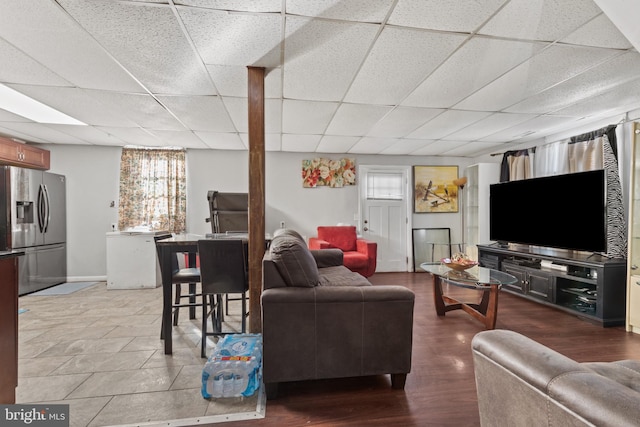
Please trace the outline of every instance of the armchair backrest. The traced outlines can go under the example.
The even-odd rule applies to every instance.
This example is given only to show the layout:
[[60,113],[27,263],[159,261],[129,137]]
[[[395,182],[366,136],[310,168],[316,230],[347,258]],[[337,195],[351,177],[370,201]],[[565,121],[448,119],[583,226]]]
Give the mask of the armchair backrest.
[[318,238],[329,242],[334,247],[346,252],[351,251],[357,251],[356,243],[357,235],[355,226],[318,226],[317,228]]

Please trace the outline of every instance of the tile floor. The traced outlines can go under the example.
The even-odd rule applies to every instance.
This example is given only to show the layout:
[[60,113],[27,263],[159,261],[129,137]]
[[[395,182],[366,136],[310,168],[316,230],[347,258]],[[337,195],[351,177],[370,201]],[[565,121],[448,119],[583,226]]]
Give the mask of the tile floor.
[[[195,320],[189,320],[188,309],[181,309],[179,324],[173,329],[173,355],[165,355],[160,334],[162,297],[161,288],[133,290],[108,290],[105,281],[67,295],[38,296],[28,295],[19,298],[19,308],[28,310],[19,316],[19,382],[16,394],[16,403],[61,403],[70,405],[70,426],[140,425],[185,425],[264,417],[264,395],[260,392],[249,398],[218,399],[206,400],[200,394],[202,368],[206,360],[200,357],[200,311]],[[232,306],[225,326],[239,330],[240,309]],[[208,355],[215,344],[210,339]]]

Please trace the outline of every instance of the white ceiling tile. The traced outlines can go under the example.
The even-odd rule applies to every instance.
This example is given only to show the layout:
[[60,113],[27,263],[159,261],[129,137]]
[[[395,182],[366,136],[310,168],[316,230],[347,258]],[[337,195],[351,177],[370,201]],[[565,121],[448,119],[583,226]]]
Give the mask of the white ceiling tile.
[[23,133],[14,129],[4,127],[4,123],[0,122],[0,135],[13,139],[25,142],[48,143],[49,141],[41,139],[29,134]]
[[150,95],[114,93],[110,92],[105,92],[100,95],[103,102],[113,111],[119,110],[126,114],[128,118],[139,126],[144,128],[164,130],[185,130],[184,126]]
[[315,152],[317,147],[320,140],[320,135],[289,134],[285,133],[282,136],[282,151],[289,152]]
[[405,139],[400,139],[395,143],[382,151],[378,154],[387,155],[411,155],[417,150],[421,149],[427,145],[431,144],[434,141],[429,140]]
[[449,0],[399,0],[389,20],[389,24],[429,29],[459,32],[472,32],[498,10],[505,0],[486,0],[482,2],[475,0],[457,0],[453,2]]
[[163,145],[169,147],[178,147],[194,149],[210,148],[194,133],[186,130],[182,131],[164,131],[154,130],[153,134],[157,136],[160,141],[162,141]]
[[[65,144],[87,144],[87,143],[77,138],[54,129],[45,124],[35,123],[7,122],[3,122],[2,125],[5,128],[14,130],[21,133],[50,143]],[[30,137],[29,141],[34,141]]]
[[361,24],[316,20],[294,17],[287,17],[286,26],[284,81],[283,93],[286,98],[328,101],[338,101],[342,100],[377,33],[379,26],[370,24]]
[[98,1],[59,0],[63,7],[86,29],[122,64],[129,70],[153,93],[184,95],[195,94],[210,95],[215,93],[205,68],[186,38],[178,21],[171,8],[135,3]]
[[[282,151],[282,137],[280,133],[265,133],[265,151],[270,152],[275,152]],[[241,133],[240,136],[245,145],[249,150],[249,138],[247,133]]]
[[[504,111],[543,114],[549,112],[553,112],[612,89],[618,85],[640,78],[640,54],[634,51],[616,57],[577,76],[548,89],[508,108]],[[618,71],[612,74],[612,68]]]
[[220,97],[216,96],[158,96],[158,100],[163,104],[187,126],[193,130],[217,132],[235,132],[236,130],[226,109]]
[[[246,97],[248,93],[248,72],[247,67],[240,66],[208,65],[207,68],[219,94],[223,96],[242,97]],[[282,73],[280,68],[267,70],[264,84],[265,98],[282,98]]]
[[543,115],[545,116],[538,116],[530,120],[511,127],[481,139],[482,142],[509,142],[518,140],[538,138],[549,133],[564,123],[569,127],[576,126],[578,122],[578,118],[554,116]]
[[501,10],[483,27],[478,32],[483,34],[527,40],[555,41],[567,35],[600,13],[600,9],[590,0],[563,0],[559,1],[539,0],[512,0]]
[[488,112],[465,111],[455,110],[448,110],[431,120],[410,134],[407,138],[440,139],[468,126],[492,114]]
[[110,146],[123,146],[125,142],[114,135],[107,133],[104,128],[89,126],[66,125],[62,124],[47,124],[47,126],[60,132],[66,134],[90,144]]
[[394,2],[393,0],[352,0],[348,1],[338,0],[287,0],[286,5],[286,12],[289,14],[342,20],[380,23],[385,18]]
[[316,152],[329,153],[346,153],[356,144],[360,137],[348,136],[336,136],[326,135],[322,137],[316,149]]
[[100,47],[98,43],[67,15],[56,2],[49,1],[26,2],[19,0],[3,0],[0,18],[0,36],[63,78],[80,87],[138,92],[142,92],[142,87]]
[[601,47],[621,49],[628,49],[632,48],[632,44],[626,38],[615,26],[605,14],[601,14],[578,29],[560,41],[564,43]]
[[18,115],[6,110],[0,108],[0,122],[33,122],[33,121],[22,116]]
[[282,16],[275,14],[235,14],[219,11],[203,9],[179,7],[178,10],[188,32],[205,64],[215,65],[256,66],[271,68],[280,66],[282,27]]
[[124,141],[128,145],[155,147],[160,147],[164,145],[158,137],[139,127],[132,128],[126,127],[100,126],[95,126],[99,129]]
[[235,133],[220,133],[201,131],[195,131],[196,135],[211,149],[229,150],[246,150],[247,147],[239,135]]
[[[459,141],[457,142],[451,143],[447,150],[442,152],[441,155],[452,156],[472,157],[481,154],[488,150],[492,150],[502,144],[499,143]],[[442,140],[440,143],[448,143],[449,141]]]
[[405,107],[397,107],[375,124],[371,130],[365,135],[375,137],[403,137],[415,130],[431,119],[444,111],[440,109]]
[[463,35],[438,33],[394,27],[386,27],[381,34],[347,94],[345,100],[349,102],[394,105],[401,101],[431,72],[467,38]]
[[593,96],[566,108],[556,111],[555,114],[581,117],[585,116],[590,117],[596,117],[605,115],[609,115],[616,111],[623,112],[630,111],[640,98],[640,79],[635,80],[615,87],[609,90]]
[[514,67],[533,56],[543,48],[544,44],[538,43],[512,41],[482,37],[475,37],[468,41],[441,66],[436,70],[402,102],[402,105],[427,107],[448,108],[470,95]]
[[[248,105],[247,98],[237,98],[229,97],[224,99],[224,103],[238,132],[243,133],[248,133]],[[264,104],[265,114],[265,133],[277,133],[281,132],[282,124],[282,101],[279,99],[266,99]]]
[[447,136],[447,139],[454,140],[466,140],[473,141],[478,140],[508,128],[532,119],[537,116],[533,114],[520,114],[496,113],[476,122],[472,125],[451,134]]
[[326,131],[326,135],[335,135],[354,136],[365,135],[373,126],[378,120],[391,111],[392,107],[357,104],[341,104],[335,114]]
[[175,5],[181,5],[196,6],[202,8],[206,8],[237,11],[252,12],[279,12],[282,5],[282,0],[174,0]]
[[521,101],[565,80],[575,76],[584,71],[603,62],[619,52],[603,49],[561,45],[555,45],[546,49],[536,56],[495,80],[455,106],[460,109],[499,111]]
[[101,91],[79,89],[77,88],[40,86],[14,85],[9,85],[14,89],[42,103],[60,111],[87,124],[94,125],[120,127],[124,126],[135,127],[136,123],[130,120],[127,112],[122,105],[116,105],[112,107],[101,100]]
[[0,56],[3,64],[0,68],[0,81],[10,83],[57,86],[72,86],[72,84],[22,52],[9,43],[0,38]]
[[385,150],[397,143],[400,139],[392,138],[385,138],[363,137],[354,145],[353,145],[349,151],[349,153],[356,154],[376,154],[380,153]]
[[285,99],[283,102],[283,132],[291,134],[314,134],[321,135],[327,127],[339,104],[331,102],[310,102]]

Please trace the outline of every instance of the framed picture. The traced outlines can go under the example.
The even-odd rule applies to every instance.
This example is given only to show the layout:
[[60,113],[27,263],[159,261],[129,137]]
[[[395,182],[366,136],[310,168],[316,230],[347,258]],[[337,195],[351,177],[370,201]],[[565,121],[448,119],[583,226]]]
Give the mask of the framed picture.
[[414,213],[453,213],[458,212],[459,208],[458,199],[458,187],[452,182],[458,178],[458,166],[413,166],[413,173],[414,205]]

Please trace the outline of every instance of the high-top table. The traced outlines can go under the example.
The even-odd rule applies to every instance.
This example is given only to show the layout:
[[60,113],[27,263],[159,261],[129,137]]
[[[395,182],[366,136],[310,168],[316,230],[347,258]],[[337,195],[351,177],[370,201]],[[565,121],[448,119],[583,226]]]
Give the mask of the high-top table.
[[[497,270],[476,266],[464,271],[457,271],[449,268],[442,263],[422,263],[420,267],[434,276],[434,302],[438,316],[444,316],[446,312],[461,309],[484,324],[486,329],[494,329],[496,324],[498,303],[498,296],[501,286],[515,283],[517,278],[509,274]],[[442,287],[442,282],[464,288],[477,290],[482,292],[480,303],[467,303],[443,294]]]

